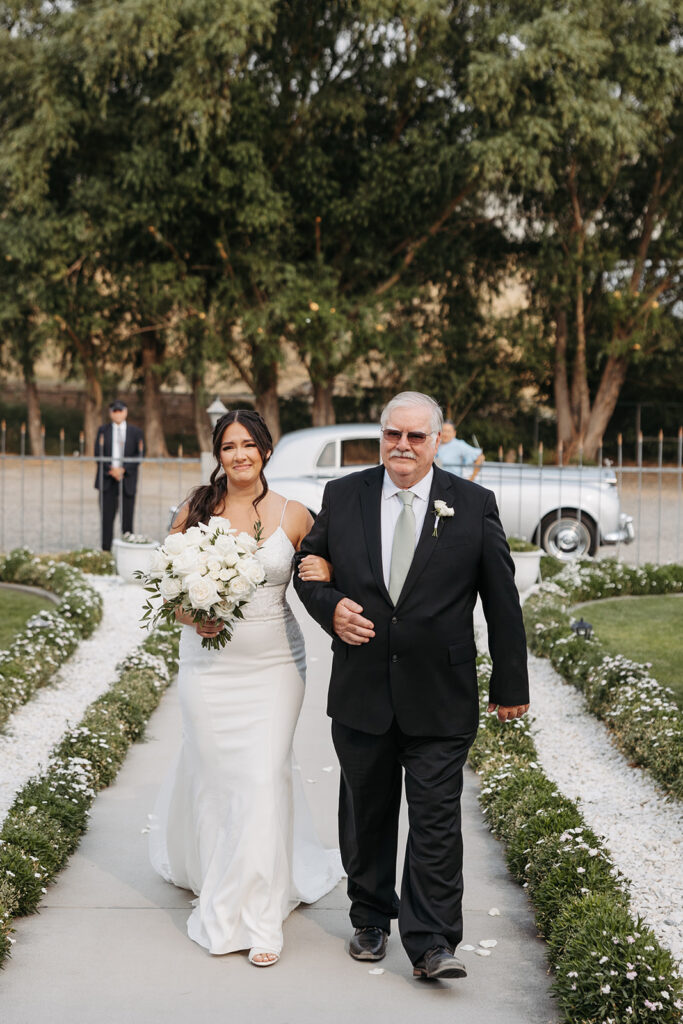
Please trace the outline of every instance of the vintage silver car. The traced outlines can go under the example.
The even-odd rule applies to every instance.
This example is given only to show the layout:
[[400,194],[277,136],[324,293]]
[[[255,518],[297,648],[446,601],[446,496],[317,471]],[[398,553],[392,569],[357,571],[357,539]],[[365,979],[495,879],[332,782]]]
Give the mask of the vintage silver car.
[[[620,511],[616,477],[609,467],[565,467],[485,462],[475,481],[495,493],[506,534],[536,541],[550,554],[565,560],[596,552],[599,545],[629,544],[634,538],[633,518]],[[340,424],[333,426],[304,429],[284,435],[276,446],[266,470],[269,485],[287,497],[303,502],[314,515],[319,511],[325,484],[331,479],[379,464],[379,430],[377,424]],[[471,467],[463,467],[462,475],[469,476]]]

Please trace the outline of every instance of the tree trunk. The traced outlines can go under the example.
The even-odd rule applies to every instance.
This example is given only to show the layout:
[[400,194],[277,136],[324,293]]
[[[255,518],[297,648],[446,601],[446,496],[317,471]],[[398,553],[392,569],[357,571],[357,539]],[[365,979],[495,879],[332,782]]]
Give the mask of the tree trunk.
[[98,428],[102,421],[102,389],[100,381],[97,376],[95,370],[92,366],[84,366],[86,382],[84,417],[84,428],[85,450],[86,454],[93,453]]
[[169,456],[164,433],[160,383],[159,375],[156,369],[162,353],[162,348],[155,333],[151,332],[143,336],[141,349],[143,376],[144,415],[145,419],[144,430],[146,451],[147,455],[154,458]]
[[313,389],[312,423],[314,427],[332,425],[336,422],[334,409],[332,400],[333,396],[334,383],[330,382],[323,384],[313,382]]
[[[584,300],[583,290],[584,286],[582,269],[580,265],[577,270],[576,289],[576,324],[577,344],[572,377],[571,400],[574,441],[582,444],[590,415],[590,398],[587,380],[586,355],[586,338]],[[583,254],[583,245],[580,246],[579,259]]]
[[554,378],[554,390],[557,419],[557,434],[558,448],[561,441],[564,447],[570,445],[573,439],[573,426],[569,385],[568,380],[566,356],[567,348],[567,320],[565,310],[558,309],[555,314],[556,332]]
[[205,409],[206,405],[206,394],[203,385],[203,378],[198,375],[192,375],[192,387],[193,416],[195,431],[200,451],[212,451],[212,433]]
[[256,410],[261,413],[269,429],[275,445],[281,436],[279,407],[277,390],[278,376],[278,363],[274,361],[266,365],[261,366],[255,376],[254,402]]
[[42,434],[41,413],[38,392],[32,365],[25,364],[23,368],[27,406],[27,423],[31,452],[34,456],[43,454],[44,443]]
[[584,441],[584,454],[587,459],[592,461],[596,458],[606,429],[616,406],[626,375],[628,363],[625,357],[610,356],[605,366],[594,402]]

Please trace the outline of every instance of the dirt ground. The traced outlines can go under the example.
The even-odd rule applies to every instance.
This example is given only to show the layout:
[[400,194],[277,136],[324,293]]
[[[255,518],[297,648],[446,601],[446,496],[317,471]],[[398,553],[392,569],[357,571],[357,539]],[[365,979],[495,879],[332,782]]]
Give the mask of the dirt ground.
[[[24,544],[39,552],[99,546],[98,493],[93,486],[95,471],[92,460],[77,458],[35,460],[8,456],[0,460],[0,550],[5,551]],[[640,478],[635,470],[624,470],[621,482],[622,509],[634,518],[636,539],[632,544],[600,548],[601,557],[617,557],[629,564],[683,560],[683,506],[681,474],[675,471],[644,470]],[[183,499],[191,488],[201,482],[198,460],[148,460],[141,467],[136,504],[135,531],[160,539],[166,535],[171,509]]]

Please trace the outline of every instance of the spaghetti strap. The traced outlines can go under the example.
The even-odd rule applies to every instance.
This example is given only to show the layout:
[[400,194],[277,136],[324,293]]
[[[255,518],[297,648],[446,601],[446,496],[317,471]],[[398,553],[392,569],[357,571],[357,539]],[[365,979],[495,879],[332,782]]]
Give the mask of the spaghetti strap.
[[289,499],[285,499],[285,504],[284,504],[282,512],[279,526],[282,527],[284,516],[288,502]]

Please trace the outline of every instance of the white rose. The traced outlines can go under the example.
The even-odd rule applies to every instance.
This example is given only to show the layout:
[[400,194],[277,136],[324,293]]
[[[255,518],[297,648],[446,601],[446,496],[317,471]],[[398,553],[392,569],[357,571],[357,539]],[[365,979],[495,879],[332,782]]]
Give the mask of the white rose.
[[236,539],[238,546],[241,546],[247,553],[253,553],[256,549],[258,545],[255,538],[243,531],[238,533]]
[[214,614],[219,618],[225,621],[229,621],[232,619],[235,606],[235,602],[229,598],[225,598],[218,603],[214,605]]
[[261,563],[254,557],[241,559],[237,567],[238,571],[242,575],[254,585],[260,584],[265,578],[265,571]]
[[239,554],[236,542],[232,536],[224,535],[219,534],[213,547],[213,553],[219,557],[224,565],[231,566],[235,565],[239,558]]
[[163,549],[171,556],[179,555],[188,545],[187,535],[182,533],[176,533],[168,536],[164,542]]
[[180,552],[173,560],[172,566],[175,574],[182,576],[187,576],[188,574],[198,572],[202,566],[199,549],[194,546],[189,546]]
[[228,586],[228,593],[236,600],[245,600],[249,598],[253,590],[253,586],[249,580],[240,575],[236,575],[230,582]]
[[434,506],[435,512],[441,517],[450,517],[454,515],[454,510],[452,507],[448,506],[446,502],[442,500],[434,500]]
[[236,570],[231,568],[222,568],[219,573],[219,579],[224,582],[227,582],[234,578],[237,574]]
[[212,532],[220,530],[226,533],[230,530],[231,526],[229,519],[219,516],[212,516],[208,522],[208,529]]
[[186,530],[184,534],[188,544],[199,546],[203,540],[204,534],[202,530],[197,526],[193,526]]
[[171,600],[177,597],[180,593],[182,589],[182,584],[179,579],[169,576],[163,576],[160,586],[160,591],[161,595],[164,600]]
[[161,579],[171,559],[159,548],[151,552],[149,574],[152,579]]
[[223,567],[223,563],[220,558],[216,557],[215,553],[211,552],[205,563],[208,571],[211,575],[215,572],[220,572]]
[[209,611],[213,604],[217,602],[219,597],[215,582],[205,575],[191,574],[186,578],[185,583],[189,600],[192,606],[196,610],[200,610]]

